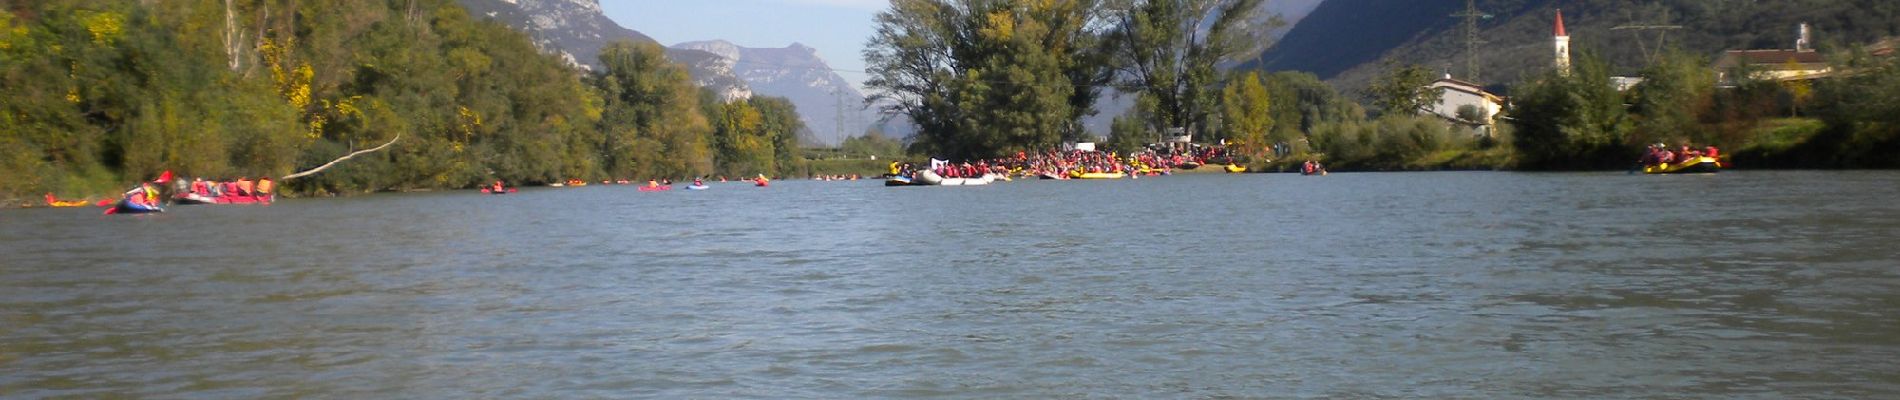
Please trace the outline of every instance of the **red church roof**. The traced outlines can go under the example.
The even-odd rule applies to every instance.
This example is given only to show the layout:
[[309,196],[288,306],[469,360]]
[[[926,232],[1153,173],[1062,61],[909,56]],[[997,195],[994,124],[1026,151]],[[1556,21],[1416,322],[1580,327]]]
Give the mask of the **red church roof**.
[[1561,9],[1557,9],[1556,12],[1554,36],[1562,37],[1567,36],[1561,13]]

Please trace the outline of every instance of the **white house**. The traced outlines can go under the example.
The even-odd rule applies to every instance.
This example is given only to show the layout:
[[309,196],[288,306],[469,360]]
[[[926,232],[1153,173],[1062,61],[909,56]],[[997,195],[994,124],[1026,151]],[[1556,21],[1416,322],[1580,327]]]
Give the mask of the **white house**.
[[[1448,74],[1445,78],[1434,82],[1428,88],[1440,91],[1440,100],[1428,109],[1430,113],[1446,119],[1469,125],[1477,125],[1488,126],[1493,125],[1497,117],[1502,110],[1504,101],[1501,97],[1486,91],[1480,85],[1451,78]],[[1474,120],[1459,115],[1459,109],[1465,106],[1472,106],[1479,112]]]

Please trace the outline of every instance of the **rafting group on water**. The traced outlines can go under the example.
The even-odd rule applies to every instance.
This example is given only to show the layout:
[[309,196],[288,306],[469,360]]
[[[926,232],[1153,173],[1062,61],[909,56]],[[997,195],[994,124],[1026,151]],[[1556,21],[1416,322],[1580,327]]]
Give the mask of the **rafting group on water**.
[[[650,179],[644,184],[640,185],[637,189],[642,192],[656,192],[672,190],[674,183],[670,178],[662,178],[658,179]],[[691,185],[687,186],[686,190],[706,190],[711,188],[702,177],[693,177]],[[769,186],[770,179],[761,174],[754,178],[739,180],[753,183],[756,187],[765,187]],[[563,183],[548,184],[552,187],[572,187],[587,186],[587,182],[576,179],[571,179]],[[503,185],[502,181],[497,181],[490,187],[486,187],[481,190],[485,194],[500,194],[499,190]],[[627,185],[632,183],[627,180],[603,180],[601,184],[610,184]],[[718,182],[728,182],[727,177],[721,176]],[[511,193],[515,190],[511,188],[506,191]]]
[[1645,174],[1704,173],[1714,173],[1725,167],[1720,160],[1720,150],[1714,146],[1707,146],[1703,148],[1695,148],[1685,144],[1676,149],[1672,149],[1662,143],[1649,145],[1639,162]]
[[[1114,153],[1088,150],[1054,150],[1033,154],[1019,152],[1013,157],[956,163],[932,158],[929,168],[920,169],[906,162],[890,162],[885,186],[937,185],[944,186],[984,185],[1017,177],[1057,180],[1080,179],[1119,179],[1172,174],[1174,169],[1194,169],[1220,157],[1226,159],[1225,172],[1247,172],[1246,167],[1237,165],[1218,149],[1181,153],[1171,152],[1166,148],[1149,148],[1124,157]],[[244,177],[228,181],[207,180],[200,177],[187,182],[166,171],[155,179],[141,183],[127,191],[117,200],[61,200],[51,193],[45,194],[45,205],[51,207],[80,207],[92,205],[107,208],[105,214],[139,214],[163,212],[168,204],[269,204],[275,200],[275,183],[266,176],[253,181]],[[1726,166],[1721,162],[1719,149],[1713,146],[1699,148],[1683,145],[1674,148],[1656,143],[1648,147],[1638,163],[1645,174],[1714,173]],[[482,194],[505,194],[518,192],[501,181],[479,187]],[[638,190],[645,192],[672,190],[671,179],[650,180]],[[1319,161],[1302,162],[1301,175],[1325,175],[1328,171]],[[547,185],[554,187],[587,186],[587,181],[572,179]],[[769,187],[770,179],[761,174],[746,180],[758,187]],[[694,177],[687,190],[710,190],[702,178]],[[817,180],[857,180],[855,174],[813,178]],[[169,197],[162,185],[172,185]],[[625,180],[601,182],[630,184]],[[718,182],[728,182],[722,175]]]
[[[190,205],[197,204],[268,204],[275,199],[275,184],[269,177],[262,177],[255,181],[242,177],[235,180],[222,182],[195,178],[189,182],[175,178],[171,171],[165,171],[153,180],[141,183],[124,192],[118,200],[105,200],[97,202],[58,200],[51,192],[46,195],[47,205],[54,207],[75,207],[93,205],[107,208],[104,214],[139,214],[163,212],[168,204]],[[172,184],[169,197],[162,185]]]
[[1203,148],[1185,151],[1163,146],[1155,146],[1123,156],[1116,153],[1082,149],[1052,150],[1034,153],[1020,152],[1011,157],[993,159],[955,162],[933,158],[926,169],[901,162],[890,163],[885,186],[950,186],[983,185],[998,181],[1009,181],[1016,177],[1055,180],[1086,179],[1137,179],[1142,176],[1171,175],[1176,169],[1187,170],[1218,162],[1226,172],[1235,173],[1247,172],[1247,167],[1235,164],[1223,148]]

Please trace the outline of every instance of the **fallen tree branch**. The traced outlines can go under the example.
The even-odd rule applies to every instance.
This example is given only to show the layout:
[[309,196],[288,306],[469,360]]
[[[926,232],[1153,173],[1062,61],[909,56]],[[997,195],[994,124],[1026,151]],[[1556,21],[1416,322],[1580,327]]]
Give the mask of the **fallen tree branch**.
[[402,137],[399,132],[392,140],[382,145],[372,148],[353,152],[333,160],[320,166],[304,171],[295,173],[279,178],[279,181],[285,181],[314,174],[341,162],[362,154],[380,151],[394,144]]

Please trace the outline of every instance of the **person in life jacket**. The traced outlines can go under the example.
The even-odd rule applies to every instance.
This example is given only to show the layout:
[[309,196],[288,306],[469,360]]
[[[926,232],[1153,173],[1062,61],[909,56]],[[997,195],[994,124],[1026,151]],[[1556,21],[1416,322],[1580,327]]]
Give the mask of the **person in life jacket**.
[[124,193],[124,197],[123,201],[129,204],[145,207],[155,207],[159,202],[160,193],[159,188],[153,184],[163,184],[169,181],[172,174],[168,171],[155,180],[148,182],[142,182],[136,187]]
[[692,186],[704,186],[701,178],[697,177],[694,177],[693,181]]
[[261,177],[256,181],[254,195],[259,196],[271,196],[274,190],[274,183],[269,177]]
[[502,192],[505,190],[503,181],[497,179],[492,185],[491,192]]
[[656,188],[660,185],[659,184],[656,180],[650,179],[647,183],[646,187],[651,188]]

